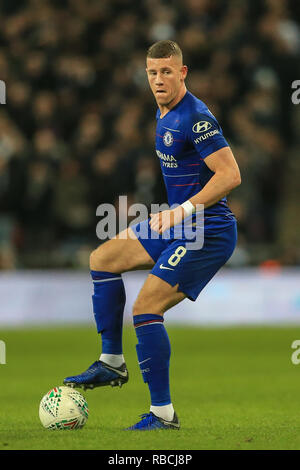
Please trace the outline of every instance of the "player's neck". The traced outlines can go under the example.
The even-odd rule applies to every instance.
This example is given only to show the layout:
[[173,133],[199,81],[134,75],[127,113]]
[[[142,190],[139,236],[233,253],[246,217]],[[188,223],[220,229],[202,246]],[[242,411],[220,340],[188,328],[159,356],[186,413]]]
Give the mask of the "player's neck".
[[158,105],[160,112],[160,119],[161,119],[173,108],[183,99],[187,91],[185,84],[183,84],[183,86],[180,90],[176,97],[169,103],[166,105]]

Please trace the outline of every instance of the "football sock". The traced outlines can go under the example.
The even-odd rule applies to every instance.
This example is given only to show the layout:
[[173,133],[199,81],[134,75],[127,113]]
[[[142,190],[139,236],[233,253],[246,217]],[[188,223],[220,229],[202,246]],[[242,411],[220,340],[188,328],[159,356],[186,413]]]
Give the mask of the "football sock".
[[[150,314],[135,315],[133,320],[138,341],[136,347],[138,360],[144,381],[148,386],[151,398],[151,406],[160,407],[171,404],[169,380],[169,365],[171,350],[169,338],[163,323],[164,319],[161,315]],[[156,407],[156,415],[159,416]],[[171,418],[173,420],[173,413]]]
[[114,354],[108,354],[102,353],[100,356],[99,360],[113,367],[120,367],[125,361],[123,354],[116,355]]
[[124,284],[121,275],[102,271],[91,271],[91,274],[94,286],[94,293],[92,297],[94,314],[98,333],[101,333],[102,343],[102,353],[112,355],[122,355],[122,341],[123,315],[126,298]]
[[168,421],[172,421],[174,417],[174,409],[172,404],[168,404],[170,405],[159,406],[155,406],[151,405],[150,410],[150,412],[153,412],[153,414],[163,419]]

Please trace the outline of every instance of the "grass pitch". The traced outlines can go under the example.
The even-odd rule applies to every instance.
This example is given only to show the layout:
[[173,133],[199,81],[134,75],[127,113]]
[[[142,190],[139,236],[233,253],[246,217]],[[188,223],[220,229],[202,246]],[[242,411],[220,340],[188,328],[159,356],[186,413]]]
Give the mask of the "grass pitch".
[[299,395],[300,367],[291,362],[291,343],[300,337],[300,328],[238,328],[222,329],[167,327],[172,346],[171,367],[171,386],[172,400],[181,422],[181,431],[123,432],[124,428],[136,422],[140,413],[148,412],[149,406],[148,390],[142,379],[138,366],[135,350],[136,338],[132,326],[124,329],[124,352],[130,375],[129,382],[121,388],[106,387],[84,392],[91,413],[85,428],[75,431],[47,431],[39,423],[38,411],[40,399],[51,388],[61,384],[65,376],[82,372],[99,356],[100,346],[99,339],[93,328],[73,328],[10,330],[0,332],[0,339],[5,341],[7,350],[7,364],[0,366],[0,450],[57,449],[162,450],[241,449],[300,449],[300,400]]

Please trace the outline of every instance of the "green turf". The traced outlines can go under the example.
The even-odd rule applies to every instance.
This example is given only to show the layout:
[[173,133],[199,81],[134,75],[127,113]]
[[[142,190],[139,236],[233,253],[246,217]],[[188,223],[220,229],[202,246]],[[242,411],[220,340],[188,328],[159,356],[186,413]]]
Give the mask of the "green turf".
[[98,356],[100,346],[94,328],[79,328],[70,328],[19,330],[1,331],[0,338],[6,342],[7,352],[7,364],[0,366],[0,449],[127,449],[180,450],[199,449],[300,449],[300,365],[292,365],[291,358],[293,341],[300,338],[300,328],[245,328],[211,329],[168,327],[172,347],[171,368],[171,387],[173,403],[183,425],[180,431],[124,432],[123,428],[136,422],[139,414],[148,411],[149,402],[147,386],[143,383],[138,367],[135,350],[136,338],[132,328],[124,328],[124,351],[131,378],[122,389],[106,387],[84,392],[90,411],[89,420],[83,429],[75,431],[47,431],[39,423],[38,408],[40,399],[49,389],[62,383],[64,376],[81,372]]

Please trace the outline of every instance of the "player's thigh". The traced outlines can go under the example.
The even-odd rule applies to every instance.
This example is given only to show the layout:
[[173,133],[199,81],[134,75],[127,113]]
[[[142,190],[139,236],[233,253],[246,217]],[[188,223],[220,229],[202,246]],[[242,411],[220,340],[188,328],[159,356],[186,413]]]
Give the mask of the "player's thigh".
[[178,291],[178,285],[172,286],[162,279],[154,275],[149,274],[137,298],[133,308],[133,315],[137,315],[141,314],[150,313],[163,315],[166,311],[186,298],[186,295],[182,292]]
[[141,269],[149,269],[155,264],[153,260],[134,234],[130,227],[101,245],[90,254],[90,266],[91,270],[118,273]]

